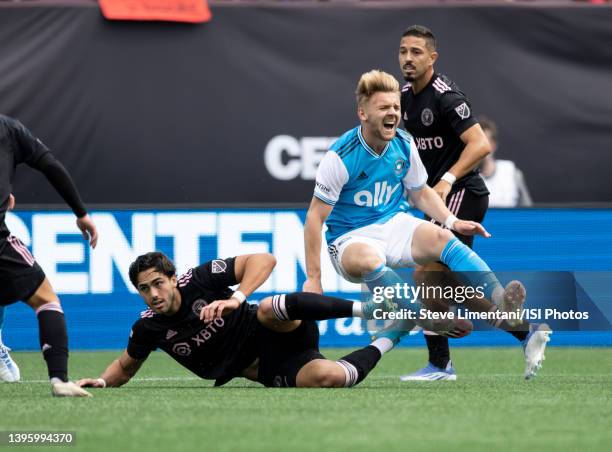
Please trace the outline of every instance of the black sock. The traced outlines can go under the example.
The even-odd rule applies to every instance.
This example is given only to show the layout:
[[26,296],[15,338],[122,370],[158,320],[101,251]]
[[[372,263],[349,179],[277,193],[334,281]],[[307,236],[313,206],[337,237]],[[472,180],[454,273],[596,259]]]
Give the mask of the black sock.
[[65,318],[60,306],[56,304],[47,304],[38,310],[37,314],[39,325],[39,334],[40,344],[43,356],[47,364],[48,370],[49,378],[58,378],[63,381],[68,381],[68,373],[67,369],[68,355],[68,342]]
[[336,362],[345,369],[347,377],[345,387],[354,386],[361,382],[376,365],[382,356],[381,352],[376,347],[369,345],[364,348],[355,351],[343,357]]
[[443,336],[424,334],[429,353],[429,362],[438,368],[445,369],[450,359],[450,352],[448,342],[448,338]]
[[328,319],[352,317],[353,302],[348,300],[311,293],[301,292],[282,295],[277,295],[273,297],[272,303],[273,311],[277,319],[284,321],[293,320],[324,320]]
[[527,336],[529,332],[529,323],[527,322],[522,322],[524,323],[520,325],[511,329],[508,326],[508,329],[504,328],[504,324],[502,324],[502,328],[507,332],[512,335],[518,340],[522,342]]
[[[520,325],[512,327],[505,320],[489,319],[487,323],[512,335],[518,340],[522,342],[526,338],[529,333],[530,325],[528,321],[522,321]],[[499,309],[494,305],[490,310],[490,312],[499,312]]]

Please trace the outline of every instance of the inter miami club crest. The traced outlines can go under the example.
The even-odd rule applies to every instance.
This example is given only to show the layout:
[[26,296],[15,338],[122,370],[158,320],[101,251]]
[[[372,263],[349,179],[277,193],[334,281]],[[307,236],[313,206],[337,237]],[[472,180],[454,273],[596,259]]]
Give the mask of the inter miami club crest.
[[463,103],[456,107],[455,110],[458,115],[461,119],[467,119],[470,115],[471,114],[470,110],[468,106],[464,101]]
[[198,299],[193,302],[192,306],[192,310],[194,314],[198,317],[200,316],[200,313],[203,308],[203,307],[207,305],[206,301],[202,299]]
[[221,260],[213,260],[211,265],[212,269],[212,273],[223,273],[226,271],[227,265],[225,261]]
[[432,110],[428,108],[424,108],[426,109],[423,109],[421,115],[421,119],[422,123],[426,126],[430,126],[433,122],[434,120],[434,116]]

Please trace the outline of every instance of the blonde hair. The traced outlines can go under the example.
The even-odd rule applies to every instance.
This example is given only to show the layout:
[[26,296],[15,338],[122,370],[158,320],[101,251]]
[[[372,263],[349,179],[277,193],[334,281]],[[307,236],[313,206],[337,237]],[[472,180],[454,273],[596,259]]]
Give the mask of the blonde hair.
[[359,105],[368,100],[373,95],[378,92],[400,92],[400,87],[399,83],[392,75],[380,70],[372,70],[362,75],[357,86],[356,92],[355,92],[358,106]]

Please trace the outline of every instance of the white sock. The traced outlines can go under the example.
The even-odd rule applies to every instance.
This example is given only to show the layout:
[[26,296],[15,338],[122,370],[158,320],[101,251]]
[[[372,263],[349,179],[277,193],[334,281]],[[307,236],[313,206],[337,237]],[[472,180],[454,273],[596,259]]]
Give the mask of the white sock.
[[361,302],[353,302],[352,311],[353,318],[354,317],[364,318],[363,307],[363,303]]
[[370,345],[375,347],[376,348],[381,352],[381,355],[383,355],[387,352],[394,348],[394,345],[392,340],[388,338],[384,337],[382,337],[373,341]]

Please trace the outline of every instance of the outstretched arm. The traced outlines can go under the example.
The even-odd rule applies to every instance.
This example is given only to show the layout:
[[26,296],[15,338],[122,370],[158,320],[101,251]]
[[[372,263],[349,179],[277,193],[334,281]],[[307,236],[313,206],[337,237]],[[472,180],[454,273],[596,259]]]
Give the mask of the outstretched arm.
[[307,278],[303,287],[303,291],[322,294],[320,261],[321,247],[321,234],[322,226],[334,207],[313,196],[306,218],[304,230],[306,269],[306,274]]
[[144,360],[137,360],[129,356],[130,355],[125,350],[122,355],[111,363],[98,379],[88,378],[78,380],[77,384],[82,387],[92,387],[96,388],[113,387],[118,387],[127,383],[138,371],[144,362]]
[[425,185],[420,190],[410,190],[410,197],[415,206],[420,210],[441,224],[464,235],[480,235],[487,238],[491,235],[486,231],[482,225],[476,222],[457,219],[450,211],[437,193],[430,187]]
[[70,175],[63,165],[55,158],[51,152],[45,152],[32,167],[41,171],[64,200],[70,207],[77,217],[77,226],[81,231],[85,240],[89,241],[92,248],[96,247],[98,236],[95,225],[89,216],[82,201],[75,185]]

